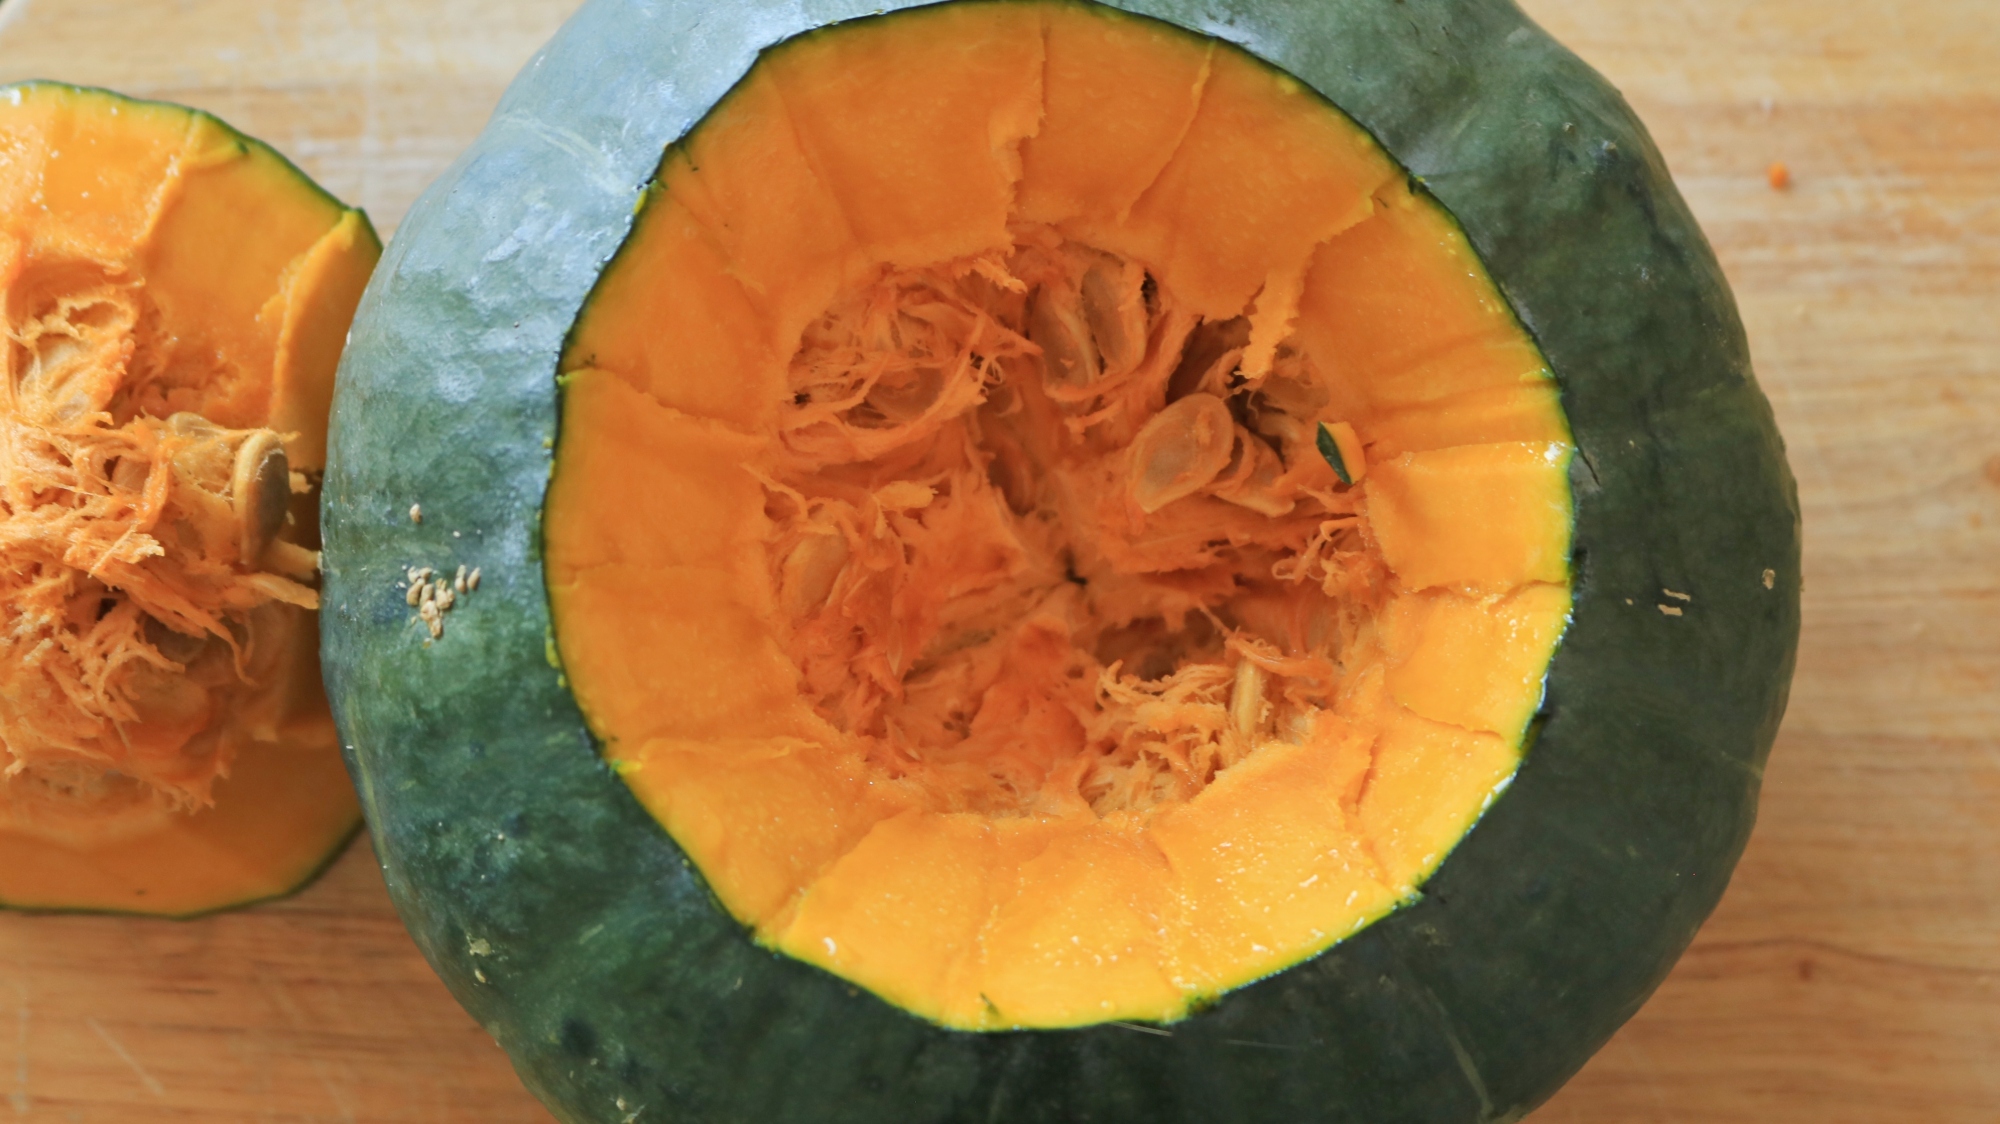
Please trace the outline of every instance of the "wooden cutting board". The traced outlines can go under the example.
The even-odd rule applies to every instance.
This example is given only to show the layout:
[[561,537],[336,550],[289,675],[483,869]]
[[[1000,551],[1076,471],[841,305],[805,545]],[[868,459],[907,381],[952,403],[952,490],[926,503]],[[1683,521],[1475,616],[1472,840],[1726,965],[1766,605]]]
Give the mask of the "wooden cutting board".
[[[1535,1120],[1540,1124],[1815,1124],[2000,1121],[2000,8],[1980,0],[1528,0],[1533,15],[1621,86],[1651,127],[1730,274],[1798,476],[1807,529],[1805,632],[1790,713],[1768,772],[1762,821],[1724,903],[1659,994]],[[396,921],[365,843],[358,843],[320,883],[288,902],[187,924],[116,918],[0,916],[0,1120],[120,1124],[331,1121],[520,1124],[550,1119],[516,1083],[502,1054],[435,981]],[[505,83],[577,0],[0,0],[0,80],[55,77],[198,105],[275,144],[338,195],[365,206],[385,233],[477,130]],[[1774,161],[1788,165],[1793,186],[1774,191],[1765,174]]]

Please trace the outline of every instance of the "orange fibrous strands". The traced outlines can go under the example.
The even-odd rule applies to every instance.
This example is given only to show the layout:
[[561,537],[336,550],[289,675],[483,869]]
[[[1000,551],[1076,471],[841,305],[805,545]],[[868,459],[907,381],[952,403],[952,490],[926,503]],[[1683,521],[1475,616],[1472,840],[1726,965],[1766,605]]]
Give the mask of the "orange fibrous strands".
[[227,742],[200,737],[246,682],[257,653],[253,614],[273,602],[316,608],[316,591],[243,557],[231,479],[235,453],[259,430],[222,428],[186,409],[199,403],[201,371],[155,338],[141,284],[100,277],[38,293],[33,285],[17,284],[7,293],[5,379],[0,381],[0,750],[0,763],[18,801],[39,777],[46,787],[71,793],[85,787],[77,778],[123,776],[175,808],[203,805],[230,762]]
[[1343,684],[1341,657],[1387,594],[1387,574],[1368,541],[1359,494],[1340,487],[1310,441],[1324,398],[1304,357],[1282,344],[1269,371],[1250,377],[1242,371],[1246,325],[1201,323],[1133,263],[1027,228],[1010,252],[918,270],[882,270],[809,326],[794,361],[778,466],[766,476],[773,570],[791,654],[819,713],[863,744],[878,771],[927,789],[939,808],[1001,814],[1138,812],[1189,798],[1266,739],[1303,736],[1312,714],[1332,705]]

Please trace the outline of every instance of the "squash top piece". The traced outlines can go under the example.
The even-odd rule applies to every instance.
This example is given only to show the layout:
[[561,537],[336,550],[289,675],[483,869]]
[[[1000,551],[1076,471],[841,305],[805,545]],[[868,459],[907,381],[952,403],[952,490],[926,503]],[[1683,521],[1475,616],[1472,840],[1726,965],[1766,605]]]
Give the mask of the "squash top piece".
[[0,905],[190,913],[283,892],[312,871],[356,822],[356,805],[338,780],[337,746],[318,682],[316,492],[335,365],[359,293],[381,248],[363,216],[320,191],[275,153],[196,111],[49,83],[0,89],[0,312],[7,330],[0,382],[0,618]]

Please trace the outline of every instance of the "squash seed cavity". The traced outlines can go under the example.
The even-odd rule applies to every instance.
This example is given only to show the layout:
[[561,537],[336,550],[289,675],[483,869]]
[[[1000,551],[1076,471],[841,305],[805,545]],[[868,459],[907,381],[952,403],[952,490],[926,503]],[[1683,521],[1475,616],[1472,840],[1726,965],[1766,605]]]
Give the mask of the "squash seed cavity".
[[[1189,311],[1141,265],[1042,229],[1022,229],[1011,252],[920,269],[883,269],[810,324],[792,364],[780,462],[769,492],[771,570],[793,657],[821,716],[871,746],[870,758],[886,775],[936,786],[941,804],[1007,815],[1078,804],[1105,813],[1187,800],[1267,740],[1301,737],[1337,685],[1340,654],[1375,610],[1387,583],[1363,531],[1357,492],[1342,486],[1314,444],[1328,399],[1311,364],[1286,340],[1262,377],[1244,372],[1248,319],[1209,322]],[[1002,704],[1028,708],[1008,725],[981,716]]]
[[228,772],[239,738],[220,734],[217,719],[276,689],[275,659],[302,625],[289,608],[317,609],[317,553],[285,539],[295,486],[281,434],[267,428],[221,426],[198,411],[224,404],[204,386],[244,377],[224,356],[190,347],[163,332],[159,312],[139,281],[93,261],[44,259],[10,280],[6,297],[9,393],[0,415],[8,462],[0,528],[9,556],[3,592],[8,621],[0,649],[0,820],[30,825],[69,817],[102,824],[120,807],[186,810],[210,804],[214,783]]

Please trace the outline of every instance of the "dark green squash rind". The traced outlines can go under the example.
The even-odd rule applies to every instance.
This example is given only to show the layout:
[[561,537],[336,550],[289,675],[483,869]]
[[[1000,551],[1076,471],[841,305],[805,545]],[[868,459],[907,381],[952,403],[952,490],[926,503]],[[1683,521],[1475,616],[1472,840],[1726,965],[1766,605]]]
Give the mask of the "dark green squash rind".
[[[1516,1119],[1548,1096],[1646,999],[1716,902],[1749,832],[1762,765],[1784,705],[1798,626],[1798,511],[1790,477],[1723,278],[1649,141],[1616,92],[1502,0],[1200,2],[1163,0],[1121,5],[1235,42],[1297,75],[1362,122],[1455,214],[1552,364],[1576,438],[1576,609],[1522,773],[1410,906],[1306,964],[1242,989],[1174,1026],[977,1035],[936,1029],[816,969],[757,949],[597,755],[548,652],[538,521],[558,418],[554,369],[566,330],[631,224],[635,201],[664,147],[688,130],[772,41],[877,8],[871,3],[721,4],[596,0],[526,69],[482,138],[412,211],[365,297],[342,371],[327,486],[325,656],[332,698],[392,893],[418,942],[460,1001],[507,1046],[525,1082],[566,1121],[1198,1120],[1395,1122]],[[486,580],[427,648],[396,586],[405,565],[482,565]],[[1679,617],[1658,611],[1666,588],[1691,595]]]

